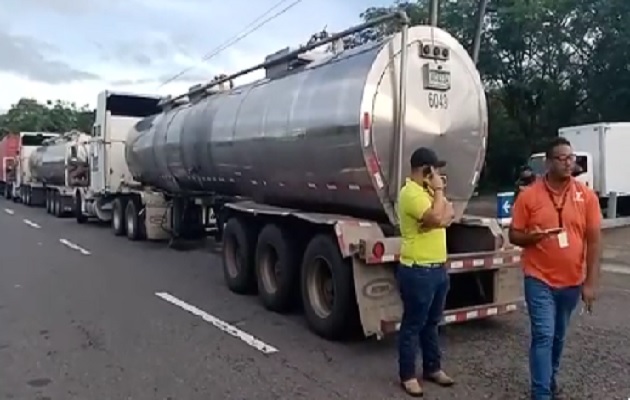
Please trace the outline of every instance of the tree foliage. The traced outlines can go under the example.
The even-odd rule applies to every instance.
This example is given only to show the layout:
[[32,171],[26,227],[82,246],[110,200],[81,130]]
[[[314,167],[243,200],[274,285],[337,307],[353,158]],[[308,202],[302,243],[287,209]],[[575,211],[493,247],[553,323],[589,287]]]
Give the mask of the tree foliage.
[[[486,88],[490,115],[490,134],[484,184],[488,186],[511,185],[515,168],[523,163],[532,151],[536,151],[563,126],[597,122],[613,122],[627,120],[630,107],[630,0],[491,0],[484,21],[478,68]],[[467,47],[471,48],[475,29],[478,0],[442,0],[439,12],[439,26],[454,35]],[[400,8],[407,12],[413,25],[426,23],[428,19],[429,0],[420,0],[413,2],[396,1],[392,6],[367,8],[360,16],[367,21]],[[396,27],[385,25],[364,33],[352,39],[358,43],[377,39],[394,31]]]
[[70,103],[59,100],[53,101],[48,101],[44,104],[40,103],[33,99],[29,99],[23,98],[11,107],[6,114],[0,116],[0,136],[10,132],[31,131],[54,132],[66,132],[73,129],[77,129],[90,134],[94,118],[94,112],[86,106],[78,108],[75,103]]

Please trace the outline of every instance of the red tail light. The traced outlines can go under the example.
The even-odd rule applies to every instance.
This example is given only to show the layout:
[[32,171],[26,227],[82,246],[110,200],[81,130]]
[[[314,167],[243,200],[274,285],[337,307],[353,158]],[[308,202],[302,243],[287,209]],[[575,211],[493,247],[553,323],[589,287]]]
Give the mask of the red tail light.
[[378,259],[382,258],[385,253],[385,247],[383,243],[381,242],[377,242],[373,245],[372,252],[373,256]]

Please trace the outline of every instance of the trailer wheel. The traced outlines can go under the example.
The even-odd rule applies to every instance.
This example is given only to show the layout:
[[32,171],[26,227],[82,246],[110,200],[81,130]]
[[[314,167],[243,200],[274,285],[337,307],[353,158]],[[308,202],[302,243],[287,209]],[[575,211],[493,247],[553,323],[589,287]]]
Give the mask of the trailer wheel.
[[241,294],[246,294],[251,292],[255,286],[256,281],[254,274],[254,243],[255,238],[253,234],[247,231],[246,225],[239,219],[232,218],[228,220],[223,233],[223,244],[222,249],[224,278],[227,286],[233,292]]
[[74,212],[77,223],[82,224],[86,222],[87,221],[87,217],[83,214],[82,209],[82,197],[78,190],[75,196]]
[[139,215],[141,208],[140,202],[134,197],[127,201],[127,204],[125,210],[126,231],[128,239],[134,241],[142,240],[144,238],[144,234],[143,223]]
[[61,197],[59,193],[55,191],[54,190],[52,194],[53,196],[53,215],[58,218],[62,218],[62,212]]
[[343,339],[352,333],[351,329],[356,323],[358,316],[358,310],[355,297],[352,268],[347,261],[343,259],[337,244],[330,236],[321,234],[312,239],[308,245],[305,252],[301,270],[301,291],[305,315],[310,328],[319,335],[325,338],[333,340]]
[[296,244],[286,231],[281,230],[278,226],[270,224],[264,227],[258,238],[255,257],[255,266],[258,294],[263,304],[267,309],[278,312],[287,312],[296,303],[299,271],[299,261]]
[[126,222],[125,215],[126,203],[126,199],[120,197],[115,199],[113,203],[112,220],[112,227],[113,231],[116,236],[121,236],[125,235],[126,231]]
[[45,192],[45,205],[46,213],[49,214],[51,213],[50,200],[50,192],[51,191],[47,190]]

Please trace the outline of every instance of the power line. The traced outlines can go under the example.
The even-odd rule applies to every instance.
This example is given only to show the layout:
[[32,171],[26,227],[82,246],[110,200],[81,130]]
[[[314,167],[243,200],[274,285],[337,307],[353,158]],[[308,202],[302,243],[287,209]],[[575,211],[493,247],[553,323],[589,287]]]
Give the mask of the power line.
[[[200,61],[207,61],[216,56],[228,48],[236,44],[265,25],[285,13],[304,0],[295,0],[287,6],[276,13],[256,24],[259,21],[288,0],[281,0],[268,9],[245,27],[240,33],[232,37],[222,44],[204,55]],[[196,67],[190,66],[162,82],[158,88],[160,88],[167,84],[176,80],[188,72],[194,69]]]

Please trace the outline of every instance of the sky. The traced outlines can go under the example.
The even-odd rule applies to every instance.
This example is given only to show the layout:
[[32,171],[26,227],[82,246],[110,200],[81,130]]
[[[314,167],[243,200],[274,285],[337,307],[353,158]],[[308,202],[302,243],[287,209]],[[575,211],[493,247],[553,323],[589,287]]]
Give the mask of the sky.
[[[368,7],[394,3],[388,0],[303,0],[250,35],[204,62],[203,57],[243,32],[256,19],[276,5],[265,19],[289,6],[293,0],[265,0],[1,0],[0,15],[0,111],[8,109],[22,97],[34,98],[41,101],[60,99],[94,107],[98,91],[112,90],[146,94],[181,94],[194,84],[209,80],[218,73],[231,73],[262,62],[265,56],[288,46],[296,46],[307,41],[312,34],[326,27],[330,31],[339,31],[360,22],[359,14]],[[184,70],[189,70],[174,82],[163,85],[164,81]],[[254,75],[243,79],[251,81],[261,76]]]

